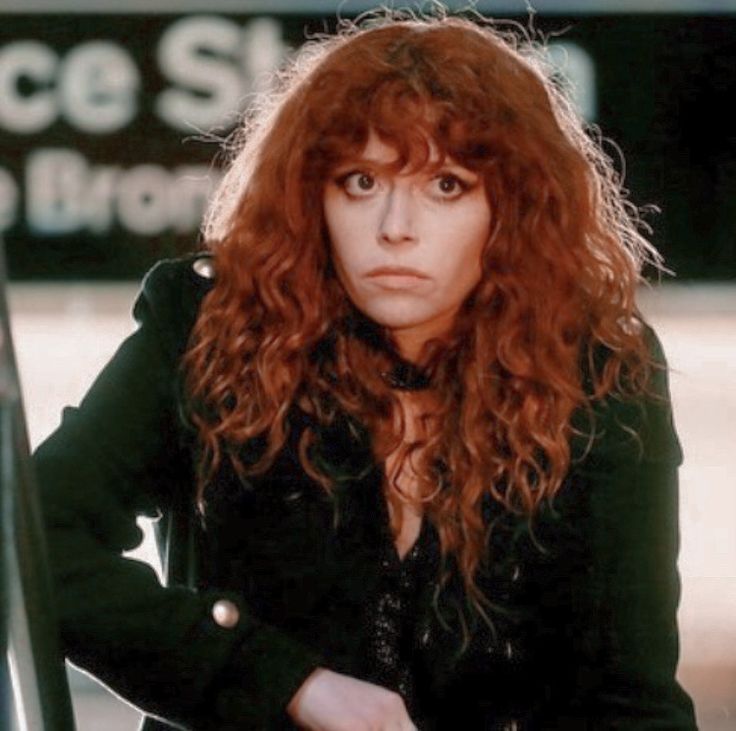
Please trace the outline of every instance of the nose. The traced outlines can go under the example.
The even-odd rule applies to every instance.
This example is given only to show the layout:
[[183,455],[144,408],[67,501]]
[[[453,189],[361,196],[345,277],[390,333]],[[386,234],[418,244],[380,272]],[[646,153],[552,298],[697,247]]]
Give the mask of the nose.
[[414,227],[413,204],[410,187],[393,184],[386,197],[385,206],[379,228],[379,238],[381,243],[394,245],[414,240],[415,236]]

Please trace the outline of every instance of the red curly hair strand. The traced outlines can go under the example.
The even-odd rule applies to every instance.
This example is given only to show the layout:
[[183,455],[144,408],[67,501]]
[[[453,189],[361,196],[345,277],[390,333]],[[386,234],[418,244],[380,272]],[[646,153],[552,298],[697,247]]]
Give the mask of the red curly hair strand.
[[[333,169],[347,156],[361,151],[372,129],[400,153],[396,168],[426,164],[431,140],[443,153],[482,175],[495,226],[482,255],[482,279],[465,304],[449,337],[428,344],[423,358],[437,399],[433,414],[425,418],[426,438],[403,449],[403,459],[419,447],[419,498],[440,536],[442,555],[455,558],[469,596],[479,611],[485,599],[473,581],[488,540],[480,503],[489,496],[507,510],[530,516],[558,492],[571,465],[572,415],[578,408],[592,416],[592,403],[615,391],[637,393],[647,389],[651,367],[635,296],[645,261],[660,266],[661,258],[641,234],[636,210],[626,199],[620,179],[592,130],[587,129],[545,65],[543,51],[523,33],[502,31],[483,17],[418,16],[387,10],[342,23],[336,35],[310,40],[276,77],[276,87],[251,108],[237,136],[238,151],[212,203],[203,231],[215,258],[216,282],[203,302],[184,361],[186,385],[203,454],[197,497],[204,511],[207,482],[226,458],[242,477],[265,472],[285,443],[288,411],[296,404],[321,424],[330,425],[340,410],[367,428],[378,464],[404,442],[389,416],[396,412],[397,398],[380,374],[390,366],[389,350],[375,345],[391,339],[356,337],[356,314],[332,268],[322,206],[323,187]],[[304,431],[299,453],[304,469],[329,492],[332,478],[309,459],[314,429]],[[256,460],[245,465],[234,447],[259,439],[263,446]],[[314,355],[330,343],[330,369]],[[597,369],[595,355],[603,347],[609,357]],[[387,494],[394,508],[402,498],[395,488]],[[449,485],[439,490],[438,464]]]

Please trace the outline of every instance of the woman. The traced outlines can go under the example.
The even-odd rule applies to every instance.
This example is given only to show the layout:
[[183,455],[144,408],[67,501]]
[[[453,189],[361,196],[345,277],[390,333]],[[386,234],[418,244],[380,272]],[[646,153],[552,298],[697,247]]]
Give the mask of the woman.
[[[634,303],[642,264],[659,258],[643,237],[607,158],[590,138],[530,47],[484,22],[445,16],[420,19],[386,11],[306,46],[243,126],[243,144],[212,204],[205,229],[209,253],[160,263],[147,275],[133,312],[141,326],[121,347],[86,397],[36,453],[60,606],[62,640],[68,656],[148,714],[146,728],[227,729],[694,729],[693,704],[677,683],[677,469],[683,456],[672,422],[664,355]],[[119,557],[141,541],[136,515],[155,516],[167,583],[163,589],[148,566]]]

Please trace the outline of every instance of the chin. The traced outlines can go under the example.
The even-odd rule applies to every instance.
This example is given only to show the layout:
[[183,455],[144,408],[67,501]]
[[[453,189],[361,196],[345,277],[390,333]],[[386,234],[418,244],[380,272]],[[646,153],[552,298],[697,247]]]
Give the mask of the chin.
[[432,318],[432,316],[420,316],[416,314],[401,313],[395,311],[391,312],[363,310],[363,313],[370,319],[379,325],[391,329],[405,329],[417,327],[422,325]]

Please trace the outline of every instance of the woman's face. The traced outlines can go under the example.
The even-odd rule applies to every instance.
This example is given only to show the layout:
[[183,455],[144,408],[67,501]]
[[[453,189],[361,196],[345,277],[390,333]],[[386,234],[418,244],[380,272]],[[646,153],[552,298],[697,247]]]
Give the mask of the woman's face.
[[[426,340],[449,331],[461,305],[481,278],[481,253],[490,234],[491,213],[480,175],[448,159],[438,172],[430,174],[424,170],[408,175],[405,168],[396,175],[378,173],[376,165],[393,161],[398,155],[372,132],[361,154],[340,164],[333,172],[325,187],[323,201],[333,260],[337,275],[355,306],[370,318],[391,331],[403,357],[415,360]],[[438,150],[432,145],[430,163],[438,158]]]

